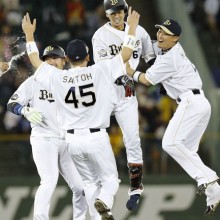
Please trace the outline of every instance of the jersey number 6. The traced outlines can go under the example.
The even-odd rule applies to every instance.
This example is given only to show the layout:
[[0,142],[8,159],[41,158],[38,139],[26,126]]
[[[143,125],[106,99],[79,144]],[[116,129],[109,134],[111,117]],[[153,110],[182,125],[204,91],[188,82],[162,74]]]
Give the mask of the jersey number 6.
[[84,101],[81,102],[83,106],[88,107],[94,105],[96,101],[95,93],[92,91],[85,91],[86,89],[91,88],[93,87],[93,83],[85,85],[84,85],[77,87],[71,87],[68,92],[65,98],[65,103],[73,103],[75,108],[78,108],[79,103],[79,99],[76,98],[76,88],[79,88],[79,91],[80,97],[84,98]]

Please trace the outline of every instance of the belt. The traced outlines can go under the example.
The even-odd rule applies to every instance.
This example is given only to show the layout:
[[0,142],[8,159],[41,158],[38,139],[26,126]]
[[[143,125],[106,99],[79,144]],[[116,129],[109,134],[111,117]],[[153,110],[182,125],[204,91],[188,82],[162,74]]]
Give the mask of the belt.
[[[198,89],[195,89],[191,90],[194,95],[201,94],[200,90]],[[177,101],[180,102],[181,102],[181,100],[178,96]]]
[[[94,129],[90,128],[89,131],[90,129],[90,133],[99,132],[101,129],[96,128],[98,129]],[[67,130],[67,133],[74,134],[74,129],[69,129],[71,130]]]

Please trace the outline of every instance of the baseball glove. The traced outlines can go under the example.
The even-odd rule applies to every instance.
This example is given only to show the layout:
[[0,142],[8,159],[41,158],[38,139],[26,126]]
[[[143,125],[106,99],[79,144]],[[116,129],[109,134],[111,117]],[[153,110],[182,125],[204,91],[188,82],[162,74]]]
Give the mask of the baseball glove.
[[27,118],[28,121],[34,124],[40,124],[42,122],[42,118],[43,118],[40,112],[38,112],[35,108],[24,106],[21,111],[21,114],[26,118]]
[[116,79],[115,84],[119,86],[123,86],[125,90],[125,97],[130,97],[135,95],[135,88],[133,80],[130,79],[127,75],[123,75]]

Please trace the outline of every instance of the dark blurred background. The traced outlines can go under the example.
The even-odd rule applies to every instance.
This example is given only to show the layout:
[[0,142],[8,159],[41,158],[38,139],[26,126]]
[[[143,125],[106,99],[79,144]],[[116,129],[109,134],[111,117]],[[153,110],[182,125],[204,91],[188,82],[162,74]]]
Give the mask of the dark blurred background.
[[[103,8],[103,0],[57,0],[0,0],[0,61],[9,61],[13,56],[22,52],[25,48],[24,37],[21,27],[21,19],[26,12],[29,12],[32,19],[37,18],[37,30],[35,36],[41,55],[43,50],[47,45],[56,44],[61,46],[65,49],[67,42],[75,38],[79,38],[85,41],[90,48],[90,54],[92,58],[91,39],[95,31],[107,21]],[[25,118],[14,115],[6,111],[6,106],[9,99],[13,93],[23,81],[34,72],[27,57],[22,57],[17,62],[17,69],[9,72],[0,78],[0,177],[15,176],[28,176],[37,175],[37,171],[33,162],[29,140],[30,130],[29,122]],[[158,92],[158,86],[153,86],[148,88],[141,85],[136,85],[137,94],[139,105],[140,132],[144,159],[144,174],[163,175],[182,174],[186,173],[161,149],[161,140],[165,129],[176,107],[176,102],[165,96],[160,96]],[[210,89],[215,91],[217,95],[220,84],[220,0],[186,0],[182,2],[190,20],[190,24],[193,30],[193,34],[198,39],[199,47],[205,58],[205,62],[208,72],[205,73],[213,83]],[[127,2],[140,12],[141,16],[140,24],[145,28],[150,35],[152,39],[156,39],[156,30],[154,26],[157,22],[161,23],[164,18],[164,13],[158,8],[162,1],[148,0],[129,0]],[[120,176],[127,176],[127,161],[121,132],[113,116],[112,121],[109,131],[111,141],[117,162]],[[219,139],[218,129],[218,125],[213,129],[209,129],[203,139],[200,149],[200,154],[207,165],[216,167],[215,159],[213,155],[220,155],[216,148],[216,143]],[[183,35],[188,37],[190,43],[192,35],[184,30],[187,25],[178,18],[183,27]],[[145,71],[145,64],[141,62],[139,68]],[[218,105],[215,110],[218,112]],[[209,149],[213,146],[213,150]]]

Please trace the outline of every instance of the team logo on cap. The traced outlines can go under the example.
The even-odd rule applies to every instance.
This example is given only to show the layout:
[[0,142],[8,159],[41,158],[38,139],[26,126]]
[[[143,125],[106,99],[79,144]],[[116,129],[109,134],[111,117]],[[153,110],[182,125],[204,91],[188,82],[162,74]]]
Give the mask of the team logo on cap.
[[111,1],[111,5],[116,5],[118,2],[118,0],[109,0]]
[[171,24],[170,20],[166,20],[164,23],[164,25],[170,25]]
[[54,50],[54,47],[50,46],[49,46],[44,50],[47,52]]

